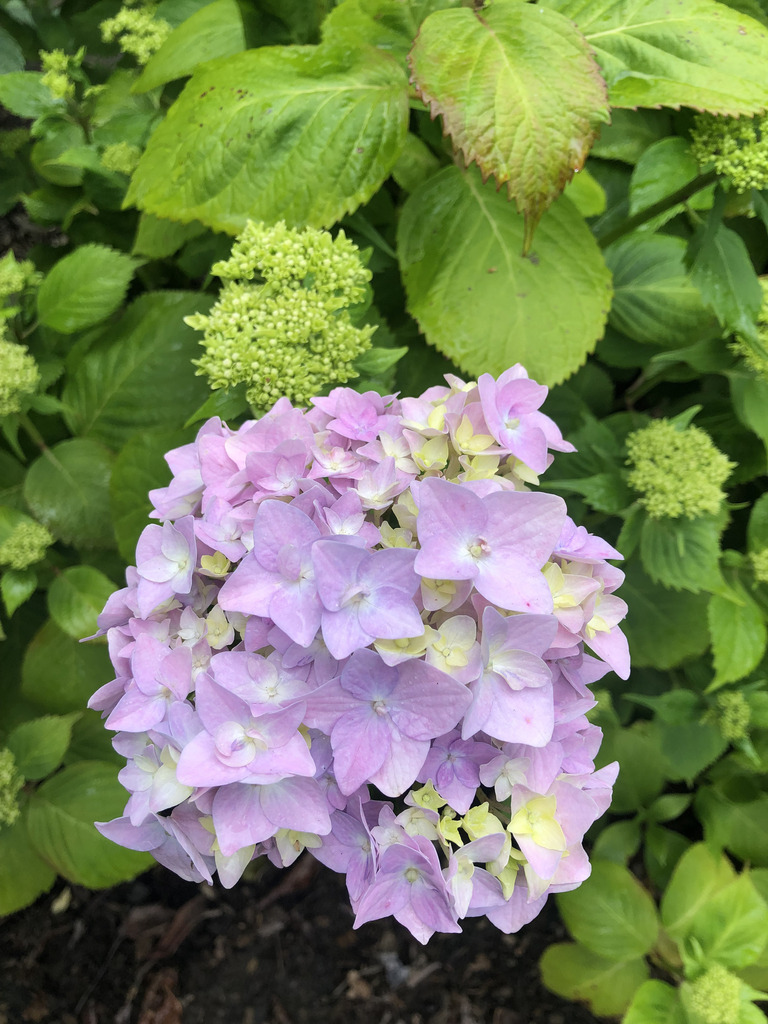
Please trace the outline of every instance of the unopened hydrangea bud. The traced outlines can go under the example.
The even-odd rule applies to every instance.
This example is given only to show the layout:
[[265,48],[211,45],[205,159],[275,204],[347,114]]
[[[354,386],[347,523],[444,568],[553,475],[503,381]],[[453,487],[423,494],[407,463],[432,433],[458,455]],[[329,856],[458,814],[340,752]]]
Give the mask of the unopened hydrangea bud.
[[54,98],[68,100],[74,96],[75,85],[69,76],[70,63],[71,59],[64,51],[57,49],[39,52],[43,73],[41,80]]
[[717,699],[717,723],[724,739],[732,742],[746,737],[751,715],[751,709],[742,692],[738,690],[721,693]]
[[719,964],[715,964],[693,982],[686,984],[685,1000],[686,1008],[695,1019],[703,1024],[732,1024],[739,1019],[741,1001],[740,997],[742,984],[740,979]]
[[764,380],[768,381],[768,279],[760,279],[763,291],[763,302],[757,318],[757,344],[747,338],[737,335],[729,347],[736,355],[742,357],[747,367]]
[[122,141],[106,147],[102,153],[100,160],[102,165],[108,170],[131,175],[138,164],[142,152],[140,147]]
[[21,411],[23,398],[36,392],[40,379],[40,373],[36,362],[25,346],[14,343],[0,336],[0,416],[7,416]]
[[717,512],[725,496],[722,488],[735,464],[716,448],[708,434],[694,425],[679,429],[667,419],[657,419],[645,427],[629,435],[626,442],[628,463],[633,467],[628,478],[630,486],[640,493],[639,503],[644,506],[652,518],[691,518]]
[[768,583],[768,546],[759,551],[751,554],[750,559],[755,578],[759,582],[764,583]]
[[204,333],[205,354],[196,362],[200,373],[208,377],[211,388],[231,388],[240,383],[248,384],[247,398],[255,407],[266,408],[285,395],[297,404],[306,404],[328,384],[343,383],[355,376],[354,359],[370,346],[374,326],[354,327],[347,307],[362,300],[371,275],[360,260],[358,248],[340,232],[336,238],[319,229],[290,229],[283,222],[270,226],[249,222],[234,244],[230,259],[216,263],[211,270],[226,282],[209,314],[190,315],[185,322]]
[[768,118],[764,115],[748,118],[731,118],[702,113],[695,117],[692,131],[691,153],[701,166],[712,164],[718,174],[729,178],[737,192],[741,193],[753,189],[763,190],[768,186]]
[[140,65],[146,64],[152,56],[161,46],[171,32],[171,26],[165,20],[156,17],[156,8],[154,4],[147,4],[139,8],[123,6],[116,16],[101,22],[101,32],[104,42],[110,42],[117,39],[121,51],[134,57]]
[[24,784],[24,779],[16,766],[14,755],[9,749],[3,747],[0,751],[0,829],[5,825],[12,825],[18,819],[20,812],[18,804],[18,794]]
[[29,284],[35,284],[40,276],[35,270],[34,264],[28,260],[18,262],[11,250],[0,261],[0,302],[19,293]]
[[24,570],[42,560],[45,556],[47,548],[54,542],[54,538],[48,530],[40,524],[31,520],[24,520],[16,526],[11,534],[0,546],[0,566],[5,566],[17,570]]

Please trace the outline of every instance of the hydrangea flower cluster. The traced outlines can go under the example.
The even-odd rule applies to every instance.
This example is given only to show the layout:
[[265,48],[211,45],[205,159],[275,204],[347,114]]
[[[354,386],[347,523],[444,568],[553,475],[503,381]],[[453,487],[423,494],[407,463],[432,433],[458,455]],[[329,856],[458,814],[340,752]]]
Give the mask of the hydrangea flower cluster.
[[122,141],[105,147],[100,157],[101,164],[108,170],[127,175],[131,175],[138,165],[142,152],[141,147]]
[[338,388],[301,410],[282,397],[266,415],[233,430],[214,417],[204,425],[193,443],[167,453],[173,481],[150,494],[159,523],[145,527],[124,589],[112,595],[99,619],[117,675],[89,701],[117,733],[113,744],[128,760],[119,777],[131,794],[123,817],[98,826],[104,835],[130,848],[147,851],[185,878],[234,884],[252,859],[265,855],[276,865],[290,865],[303,849],[345,876],[356,925],[392,914],[423,943],[436,931],[459,932],[463,917],[485,915],[504,932],[514,932],[537,914],[550,893],[573,889],[590,874],[582,836],[609,804],[617,764],[594,771],[602,731],[585,718],[595,703],[588,686],[612,669],[626,679],[630,660],[619,624],[627,605],[614,594],[624,574],[605,560],[622,557],[607,543],[570,521],[562,498],[528,489],[553,460],[550,451],[572,451],[552,420],[539,410],[547,392],[517,365],[495,379],[486,373],[474,384],[453,377],[413,399]]
[[713,165],[718,175],[728,177],[737,192],[743,193],[751,189],[763,190],[768,186],[768,132],[766,128],[766,115],[760,115],[750,118],[732,118],[703,113],[695,116],[691,133],[691,153],[701,166]]
[[717,513],[725,497],[723,487],[735,465],[714,444],[707,432],[693,425],[683,427],[665,418],[654,420],[646,426],[628,435],[626,442],[627,460],[631,468],[628,479],[630,486],[641,494],[638,500],[652,518],[695,518],[700,515]]
[[757,341],[739,335],[735,336],[729,347],[734,354],[741,357],[748,368],[764,381],[768,381],[768,280],[760,278],[763,295],[763,301],[756,320],[757,336]]
[[117,40],[121,51],[134,57],[138,64],[144,65],[163,44],[171,32],[171,24],[157,16],[157,4],[143,0],[127,0],[116,15],[102,22],[100,26],[102,38],[106,43]]
[[25,346],[11,341],[7,339],[4,325],[0,319],[0,417],[10,415],[21,411],[25,400],[37,390],[40,380],[40,374],[36,361]]
[[311,228],[289,229],[283,221],[270,226],[249,221],[233,246],[230,259],[213,264],[212,272],[226,282],[209,314],[195,314],[184,319],[187,324],[205,333],[202,343],[206,353],[196,363],[213,388],[231,388],[242,382],[248,385],[247,400],[256,408],[265,410],[283,395],[298,404],[305,404],[327,384],[344,383],[357,375],[353,360],[370,347],[374,326],[354,326],[349,308],[364,301],[371,274],[362,261],[359,250],[341,230],[334,238],[329,232]]
[[18,796],[25,782],[24,778],[17,769],[13,753],[7,748],[0,748],[0,830],[5,826],[9,826],[15,823],[20,814],[18,802]]

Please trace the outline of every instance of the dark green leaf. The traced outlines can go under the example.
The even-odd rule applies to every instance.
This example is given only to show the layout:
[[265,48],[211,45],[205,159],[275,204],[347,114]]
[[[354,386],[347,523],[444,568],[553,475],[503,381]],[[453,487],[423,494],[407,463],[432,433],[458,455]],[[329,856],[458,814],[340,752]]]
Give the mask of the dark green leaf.
[[136,265],[130,257],[105,245],[90,244],[81,246],[57,262],[42,283],[37,298],[40,322],[58,332],[68,334],[100,322],[116,310],[122,302]]
[[106,646],[102,644],[81,644],[69,637],[50,620],[37,633],[27,648],[22,667],[22,693],[29,701],[44,711],[57,714],[83,710],[91,695],[114,676]]
[[56,878],[56,872],[39,857],[30,841],[25,815],[12,826],[0,829],[0,862],[2,866],[0,873],[0,916],[8,915],[32,903],[37,897],[50,889]]
[[654,519],[647,517],[642,527],[640,554],[645,570],[654,581],[675,590],[684,589],[696,593],[703,591],[714,591],[725,584],[719,569],[720,546],[719,542],[720,526],[715,517],[703,517],[693,520]]
[[92,635],[97,629],[97,617],[103,609],[107,599],[117,588],[104,574],[90,566],[82,565],[68,568],[56,576],[47,593],[48,608],[52,618],[61,629],[76,640]]
[[12,730],[8,737],[6,745],[14,755],[17,767],[27,780],[38,780],[49,774],[60,765],[69,745],[73,725],[79,717],[79,713],[62,716],[47,716],[23,723]]
[[38,578],[36,572],[32,569],[20,570],[6,569],[0,576],[0,591],[8,618],[12,617],[15,611],[31,597],[37,587]]
[[765,618],[760,608],[739,581],[735,580],[727,596],[718,593],[711,597],[708,607],[708,620],[712,641],[715,676],[710,690],[745,677],[758,665],[765,651],[768,640]]
[[653,583],[637,564],[629,564],[627,568],[627,576],[620,593],[632,611],[622,627],[628,638],[633,661],[636,666],[650,666],[661,669],[669,669],[689,658],[702,654],[709,645],[709,630],[707,626],[707,595],[669,591]]

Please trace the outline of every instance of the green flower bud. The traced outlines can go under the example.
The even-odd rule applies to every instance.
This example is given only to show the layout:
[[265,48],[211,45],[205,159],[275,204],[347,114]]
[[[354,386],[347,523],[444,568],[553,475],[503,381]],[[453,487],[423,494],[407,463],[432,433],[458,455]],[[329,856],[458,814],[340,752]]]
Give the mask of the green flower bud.
[[698,1024],[733,1024],[739,1019],[741,1004],[741,993],[742,983],[740,979],[719,964],[715,964],[696,980],[686,984],[684,997],[686,1009]]
[[717,699],[717,723],[724,739],[733,742],[746,737],[751,716],[751,709],[742,692],[737,690],[720,693]]
[[768,583],[768,546],[757,552],[753,552],[750,556],[753,571],[756,581],[763,583]]
[[123,6],[116,16],[102,22],[100,27],[103,40],[109,42],[117,39],[121,51],[134,57],[139,65],[145,65],[152,55],[158,50],[171,32],[171,26],[164,20],[156,17],[156,6],[150,3],[138,8]]
[[728,177],[738,193],[742,193],[751,189],[768,189],[768,115],[761,115],[751,118],[732,118],[703,113],[695,117],[692,132],[691,153],[702,166],[713,164],[718,175]]
[[69,76],[70,65],[72,60],[64,51],[57,49],[39,52],[43,73],[41,81],[55,98],[67,100],[74,96],[75,85]]
[[644,428],[629,435],[626,442],[629,465],[633,467],[628,477],[630,486],[640,493],[639,502],[652,518],[694,518],[703,514],[713,514],[717,512],[725,495],[722,488],[735,464],[716,448],[708,434],[695,426],[679,429],[667,419],[656,419]]
[[248,400],[258,408],[267,408],[283,395],[304,406],[327,384],[343,383],[355,376],[354,359],[370,346],[374,326],[354,327],[347,307],[362,300],[371,274],[360,260],[358,248],[341,232],[336,238],[319,229],[289,229],[283,222],[270,226],[249,222],[234,244],[230,258],[214,265],[212,271],[226,282],[209,314],[196,314],[185,319],[189,325],[204,332],[202,344],[206,352],[196,363],[199,372],[207,377],[212,388],[230,388],[245,381]]
[[5,566],[17,570],[24,570],[44,559],[48,547],[55,542],[50,532],[42,525],[32,520],[24,519],[16,525],[9,537],[0,546],[0,566]]
[[29,259],[18,263],[13,252],[9,251],[0,261],[0,302],[18,294],[28,285],[35,284],[39,281],[40,276],[35,270],[34,264]]
[[142,151],[140,147],[122,141],[106,147],[100,157],[101,164],[108,170],[131,175],[138,164]]
[[36,362],[25,346],[11,342],[0,335],[0,416],[5,416],[22,411],[22,399],[36,392],[40,379],[40,374]]
[[20,812],[18,804],[18,795],[24,784],[24,778],[16,767],[14,755],[9,749],[3,747],[0,751],[0,829],[5,825],[12,825],[18,819]]
[[729,346],[735,355],[742,357],[747,367],[764,380],[768,381],[768,279],[760,279],[763,291],[763,302],[757,318],[757,325],[758,345],[746,338],[737,335]]

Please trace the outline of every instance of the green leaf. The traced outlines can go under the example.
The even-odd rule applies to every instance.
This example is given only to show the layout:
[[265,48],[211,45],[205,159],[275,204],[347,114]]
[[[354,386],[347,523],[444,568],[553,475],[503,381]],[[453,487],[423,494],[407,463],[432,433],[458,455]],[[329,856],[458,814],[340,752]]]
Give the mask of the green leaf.
[[323,42],[345,45],[357,48],[363,43],[379,48],[395,57],[405,69],[407,57],[422,21],[434,12],[460,6],[462,0],[343,0],[326,17],[322,26]]
[[8,618],[12,617],[15,611],[31,597],[37,587],[38,577],[34,569],[19,570],[7,569],[0,576],[0,591]]
[[62,110],[64,104],[62,100],[54,98],[42,81],[42,74],[38,72],[14,71],[0,75],[0,104],[17,116],[27,119],[36,118],[51,111]]
[[666,0],[546,0],[546,5],[573,19],[589,41],[607,82],[611,106],[632,108],[663,106],[677,108],[682,105],[725,115],[756,114],[766,108],[766,86],[765,69],[768,62],[768,31],[756,21],[713,0],[677,0],[673,15]]
[[764,616],[759,606],[739,581],[735,579],[727,597],[718,593],[711,597],[708,607],[708,620],[712,641],[715,675],[710,690],[745,677],[760,663],[768,642],[768,633]]
[[605,212],[607,203],[605,190],[587,170],[583,169],[580,173],[575,175],[565,189],[565,194],[576,207],[583,217],[597,216]]
[[557,898],[558,907],[566,925],[574,938],[593,953],[612,961],[625,961],[644,956],[653,946],[657,937],[659,924],[655,903],[626,867],[616,863],[593,859],[591,876],[575,890],[561,894]]
[[98,244],[88,244],[79,247],[73,252],[59,260],[45,277],[37,295],[38,314],[41,323],[61,333],[69,334],[103,321],[121,305],[134,272],[135,262],[130,257],[107,246]]
[[202,404],[189,416],[184,424],[184,429],[214,416],[218,416],[227,423],[237,419],[250,410],[246,395],[248,386],[246,382],[242,382],[229,390],[218,389],[211,392]]
[[587,1002],[595,1014],[602,1016],[620,1016],[628,1006],[635,991],[648,977],[648,969],[643,959],[621,962],[602,958],[577,943],[561,943],[551,945],[546,949],[540,961],[543,985],[564,998]]
[[716,204],[707,219],[696,231],[690,242],[687,257],[692,282],[699,290],[706,304],[710,306],[723,327],[749,337],[755,335],[755,322],[762,304],[762,289],[747,248],[741,236],[720,222],[721,215]]
[[692,782],[696,776],[712,764],[724,752],[728,745],[717,726],[710,722],[693,721],[680,723],[658,724],[658,729],[662,752],[666,762],[665,774],[669,780]]
[[680,941],[688,936],[699,912],[719,892],[726,888],[735,879],[735,873],[728,859],[720,854],[715,854],[705,843],[698,843],[688,849],[682,856],[662,897],[660,910],[663,927],[674,940]]
[[71,765],[41,785],[31,798],[29,812],[29,834],[36,851],[60,874],[72,882],[92,888],[105,888],[133,877],[151,864],[151,857],[115,845],[98,833],[93,824],[95,820],[108,820],[121,815],[125,800],[125,792],[117,779],[115,766],[100,762],[88,761]]
[[109,513],[108,488],[112,465],[112,455],[96,441],[83,439],[69,439],[54,446],[47,455],[41,455],[30,467],[24,482],[24,498],[37,519],[64,542],[86,548],[111,547],[115,541]]
[[[131,182],[127,200],[156,215],[186,222],[195,218],[215,229],[237,233],[249,219],[273,222],[281,218],[295,225],[329,226],[370,198],[387,177],[402,149],[408,125],[408,94],[405,74],[391,57],[373,49],[361,50],[300,47],[261,47],[208,65],[196,73],[153,135]],[[311,182],[311,187],[296,187],[301,182]]]
[[205,399],[209,391],[205,381],[196,375],[192,361],[199,354],[198,335],[183,322],[184,317],[196,311],[205,311],[212,301],[211,297],[188,292],[154,292],[137,298],[118,323],[104,332],[67,381],[62,396],[67,409],[66,420],[73,433],[101,441],[118,450],[135,432],[178,427]]
[[56,878],[56,872],[40,858],[30,842],[25,815],[12,826],[0,829],[0,862],[2,866],[0,873],[0,916],[8,915],[30,904],[40,895],[48,891],[52,886]]
[[640,553],[643,565],[650,578],[666,587],[677,590],[684,589],[696,593],[703,591],[714,591],[725,584],[719,569],[720,545],[719,541],[720,525],[713,516],[676,520],[646,518],[642,528],[640,547]]
[[[584,163],[600,123],[609,120],[605,84],[584,38],[569,19],[546,7],[511,2],[496,2],[479,12],[466,7],[436,12],[425,19],[410,54],[411,81],[434,117],[441,114],[444,128],[467,163],[477,162],[484,179],[493,174],[499,186],[506,183],[509,197],[514,198],[528,225],[526,248],[538,220]],[[539,88],[542,80],[548,81],[546,91]]]
[[747,531],[747,547],[750,552],[757,552],[768,547],[768,492],[757,498],[751,510]]
[[768,794],[762,793],[755,799],[735,803],[712,787],[707,786],[699,789],[696,796],[695,809],[704,826],[707,840],[722,845],[739,858],[750,863],[768,867],[768,831],[765,826],[768,816]]
[[638,851],[641,841],[641,829],[637,817],[613,822],[605,827],[600,833],[594,843],[591,854],[594,858],[604,861],[610,861],[624,866]]
[[439,160],[422,139],[410,131],[406,137],[403,149],[392,170],[392,177],[404,192],[412,192],[440,169],[441,165]]
[[[699,167],[695,158],[691,155],[688,143],[685,139],[673,136],[662,139],[652,145],[639,157],[630,182],[630,213],[635,214],[653,205],[693,181],[699,175]],[[685,205],[681,203],[671,207],[645,224],[642,230],[651,230],[662,225],[685,209]],[[712,205],[712,187],[694,194],[687,202],[693,209],[700,209]]]
[[622,1020],[622,1024],[686,1024],[687,1016],[680,1001],[676,988],[664,982],[654,979],[646,981],[638,988],[628,1009]]
[[757,435],[768,450],[768,382],[752,374],[742,373],[734,371],[729,374],[731,395],[734,410],[740,421]]
[[175,253],[186,242],[202,234],[205,229],[198,221],[184,224],[165,219],[158,218],[151,214],[140,215],[137,231],[132,250],[133,253],[155,259],[167,258]]
[[171,475],[164,457],[165,453],[191,440],[193,436],[185,432],[153,432],[135,434],[124,446],[115,463],[110,488],[110,496],[114,527],[120,553],[126,562],[134,563],[136,544],[141,531],[149,524],[149,513],[153,509],[147,493],[152,489],[165,486],[169,483]]
[[627,635],[634,665],[638,667],[649,666],[661,669],[669,669],[692,657],[702,654],[710,644],[706,617],[707,595],[669,591],[653,583],[635,562],[627,565],[627,576],[620,593],[633,612],[621,627]]
[[649,805],[664,787],[664,774],[658,733],[648,728],[648,723],[636,723],[628,728],[606,729],[600,752],[600,762],[602,766],[618,759],[620,766],[620,772],[614,787],[612,809],[617,813],[634,812]]
[[431,343],[469,374],[488,372],[496,375],[519,360],[536,380],[549,384],[558,383],[579,368],[602,332],[610,297],[610,277],[590,230],[567,199],[561,198],[543,217],[537,230],[535,248],[528,257],[521,256],[524,234],[523,218],[490,183],[483,186],[478,169],[471,168],[464,174],[456,166],[444,169],[411,194],[402,210],[398,231],[398,255],[407,295],[408,307]]
[[17,767],[27,780],[37,780],[45,777],[60,765],[69,745],[73,726],[79,717],[79,712],[64,716],[47,716],[23,723],[12,730],[7,739],[6,745],[14,755]]
[[0,25],[0,75],[23,71],[25,64],[25,58],[22,50],[12,35],[4,28]]
[[175,79],[189,75],[201,64],[214,59],[234,55],[246,49],[246,41],[241,8],[237,0],[216,0],[202,8],[183,22],[169,35],[160,48],[148,61],[133,88],[136,93],[146,92]]
[[691,845],[690,840],[673,830],[650,822],[646,828],[643,852],[643,863],[649,879],[659,890],[663,890],[668,883],[671,875],[679,859]]
[[86,565],[67,568],[55,577],[48,591],[47,598],[49,612],[52,618],[62,630],[78,641],[97,632],[97,617],[103,609],[108,597],[117,589],[113,582],[97,569]]
[[684,263],[686,244],[681,238],[636,232],[608,246],[604,254],[614,280],[614,298],[609,317],[610,326],[638,342],[676,348],[695,341],[713,324],[713,319],[703,302],[701,295],[691,280]]
[[69,637],[53,621],[48,621],[36,634],[27,648],[22,666],[22,693],[31,702],[45,712],[57,714],[83,710],[91,695],[114,676],[106,646],[102,644],[81,644]]
[[713,894],[706,904],[700,907],[690,923],[689,936],[703,952],[706,961],[718,963],[729,969],[740,969],[755,961],[765,945],[768,934],[768,908],[750,880],[748,873],[744,873],[719,892]]
[[634,165],[640,158],[643,152],[653,143],[668,136],[672,130],[670,113],[662,110],[625,110],[618,108],[611,111],[611,124],[601,127],[600,134],[591,151],[591,156],[609,160],[618,160]]

